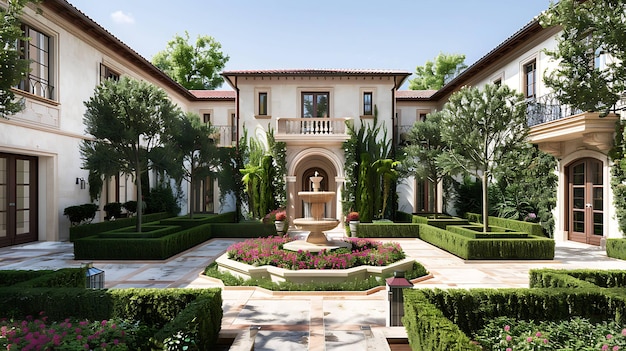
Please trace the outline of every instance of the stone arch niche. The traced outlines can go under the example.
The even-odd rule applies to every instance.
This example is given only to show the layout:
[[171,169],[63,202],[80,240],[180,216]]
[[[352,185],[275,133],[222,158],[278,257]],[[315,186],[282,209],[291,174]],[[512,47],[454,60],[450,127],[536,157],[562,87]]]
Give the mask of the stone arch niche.
[[343,165],[335,154],[328,150],[321,148],[311,148],[302,151],[295,155],[293,160],[290,164],[288,170],[287,196],[288,198],[288,214],[290,218],[290,223],[293,223],[293,219],[303,217],[304,213],[304,205],[302,200],[298,196],[298,191],[310,191],[310,185],[307,180],[317,170],[324,178],[321,186],[321,190],[335,192],[334,198],[326,206],[326,216],[332,218],[336,218],[341,220],[341,189],[343,185]]

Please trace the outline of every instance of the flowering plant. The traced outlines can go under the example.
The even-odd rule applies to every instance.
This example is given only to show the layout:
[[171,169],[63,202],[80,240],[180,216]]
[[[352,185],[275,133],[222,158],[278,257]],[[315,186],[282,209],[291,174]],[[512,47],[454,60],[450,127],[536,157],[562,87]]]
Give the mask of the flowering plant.
[[74,320],[66,319],[62,322],[50,322],[42,311],[39,318],[27,317],[22,321],[16,321],[4,319],[0,319],[0,348],[4,350],[115,350],[120,351],[134,349],[146,341],[134,340],[138,325],[120,321],[106,320],[100,321]]
[[255,266],[270,265],[282,268],[295,270],[302,269],[346,269],[362,265],[377,266],[385,266],[406,257],[398,243],[385,243],[359,238],[345,238],[344,240],[351,244],[349,249],[338,249],[330,251],[324,250],[317,253],[305,251],[296,252],[283,249],[283,245],[293,239],[286,237],[271,237],[265,238],[251,239],[231,245],[227,250],[228,257],[233,260]]
[[286,213],[285,211],[281,211],[276,213],[275,218],[276,221],[284,221],[286,218]]
[[350,212],[346,217],[346,221],[348,222],[355,221],[359,221],[359,213],[357,212]]

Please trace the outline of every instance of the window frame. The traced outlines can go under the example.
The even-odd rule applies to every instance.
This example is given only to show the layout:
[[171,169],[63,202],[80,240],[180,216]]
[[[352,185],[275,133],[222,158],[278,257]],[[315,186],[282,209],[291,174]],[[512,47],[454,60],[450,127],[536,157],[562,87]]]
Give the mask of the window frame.
[[[526,99],[535,99],[537,96],[537,62],[536,58],[534,58],[526,62],[522,65],[523,71],[523,89],[524,95]],[[532,83],[529,83],[529,74],[532,73]],[[532,94],[529,94],[529,89],[532,88]],[[530,71],[527,69],[532,68]]]
[[[364,91],[362,94],[362,116],[370,117],[374,115],[373,101],[374,95],[373,91]],[[369,102],[368,100],[369,97]]]
[[[327,90],[321,91],[313,91],[307,90],[300,93],[300,108],[301,118],[330,118],[331,112],[331,92]],[[313,99],[312,111],[317,112],[318,99],[316,98],[319,96],[326,95],[327,99],[326,106],[327,104],[326,112],[326,116],[313,116],[305,117],[305,95],[312,95]]]
[[[16,88],[17,90],[31,95],[37,98],[57,102],[58,98],[54,83],[56,82],[55,75],[55,47],[56,37],[25,22],[21,22],[21,27],[24,37],[30,38],[30,40],[20,40],[18,43],[21,53],[20,58],[30,60],[29,66],[30,70],[26,78],[19,82]],[[42,70],[46,72],[45,77],[41,74],[33,74],[33,72],[41,72]],[[35,38],[31,37],[32,31],[36,34]],[[41,43],[41,39],[45,39],[45,43]],[[35,71],[33,67],[39,68]],[[35,60],[33,57],[39,57]],[[41,86],[37,89],[34,87]],[[43,50],[40,46],[44,46]],[[34,46],[35,50],[31,50]]]

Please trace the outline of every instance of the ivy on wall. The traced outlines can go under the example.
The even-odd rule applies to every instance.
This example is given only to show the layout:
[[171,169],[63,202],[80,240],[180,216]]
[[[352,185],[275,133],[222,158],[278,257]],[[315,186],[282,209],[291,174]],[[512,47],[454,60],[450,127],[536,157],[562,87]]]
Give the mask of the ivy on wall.
[[613,163],[611,170],[611,178],[610,182],[613,193],[613,201],[615,209],[615,214],[618,221],[618,224],[623,236],[626,232],[626,150],[624,131],[625,133],[625,122],[620,120],[616,124],[616,129],[614,145],[613,149],[609,152],[609,156]]

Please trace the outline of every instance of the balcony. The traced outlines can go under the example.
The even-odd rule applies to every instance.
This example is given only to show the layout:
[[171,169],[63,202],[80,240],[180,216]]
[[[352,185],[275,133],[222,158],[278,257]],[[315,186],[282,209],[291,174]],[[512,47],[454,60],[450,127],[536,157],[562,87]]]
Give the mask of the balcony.
[[597,112],[583,112],[560,104],[553,96],[549,95],[527,102],[527,119],[530,129],[528,138],[530,143],[537,144],[541,150],[559,158],[573,150],[587,149],[599,151],[605,153],[612,147],[615,124],[620,117],[614,113],[604,116]]
[[215,133],[208,135],[210,139],[214,140],[219,147],[227,147],[232,146],[236,144],[236,134],[233,134],[233,130],[232,126],[228,125],[214,125],[212,126],[215,130]]
[[308,145],[317,144],[340,143],[346,141],[349,137],[347,131],[346,122],[353,118],[345,117],[347,118],[277,118],[277,131],[275,135],[275,140],[295,144],[299,143]]

